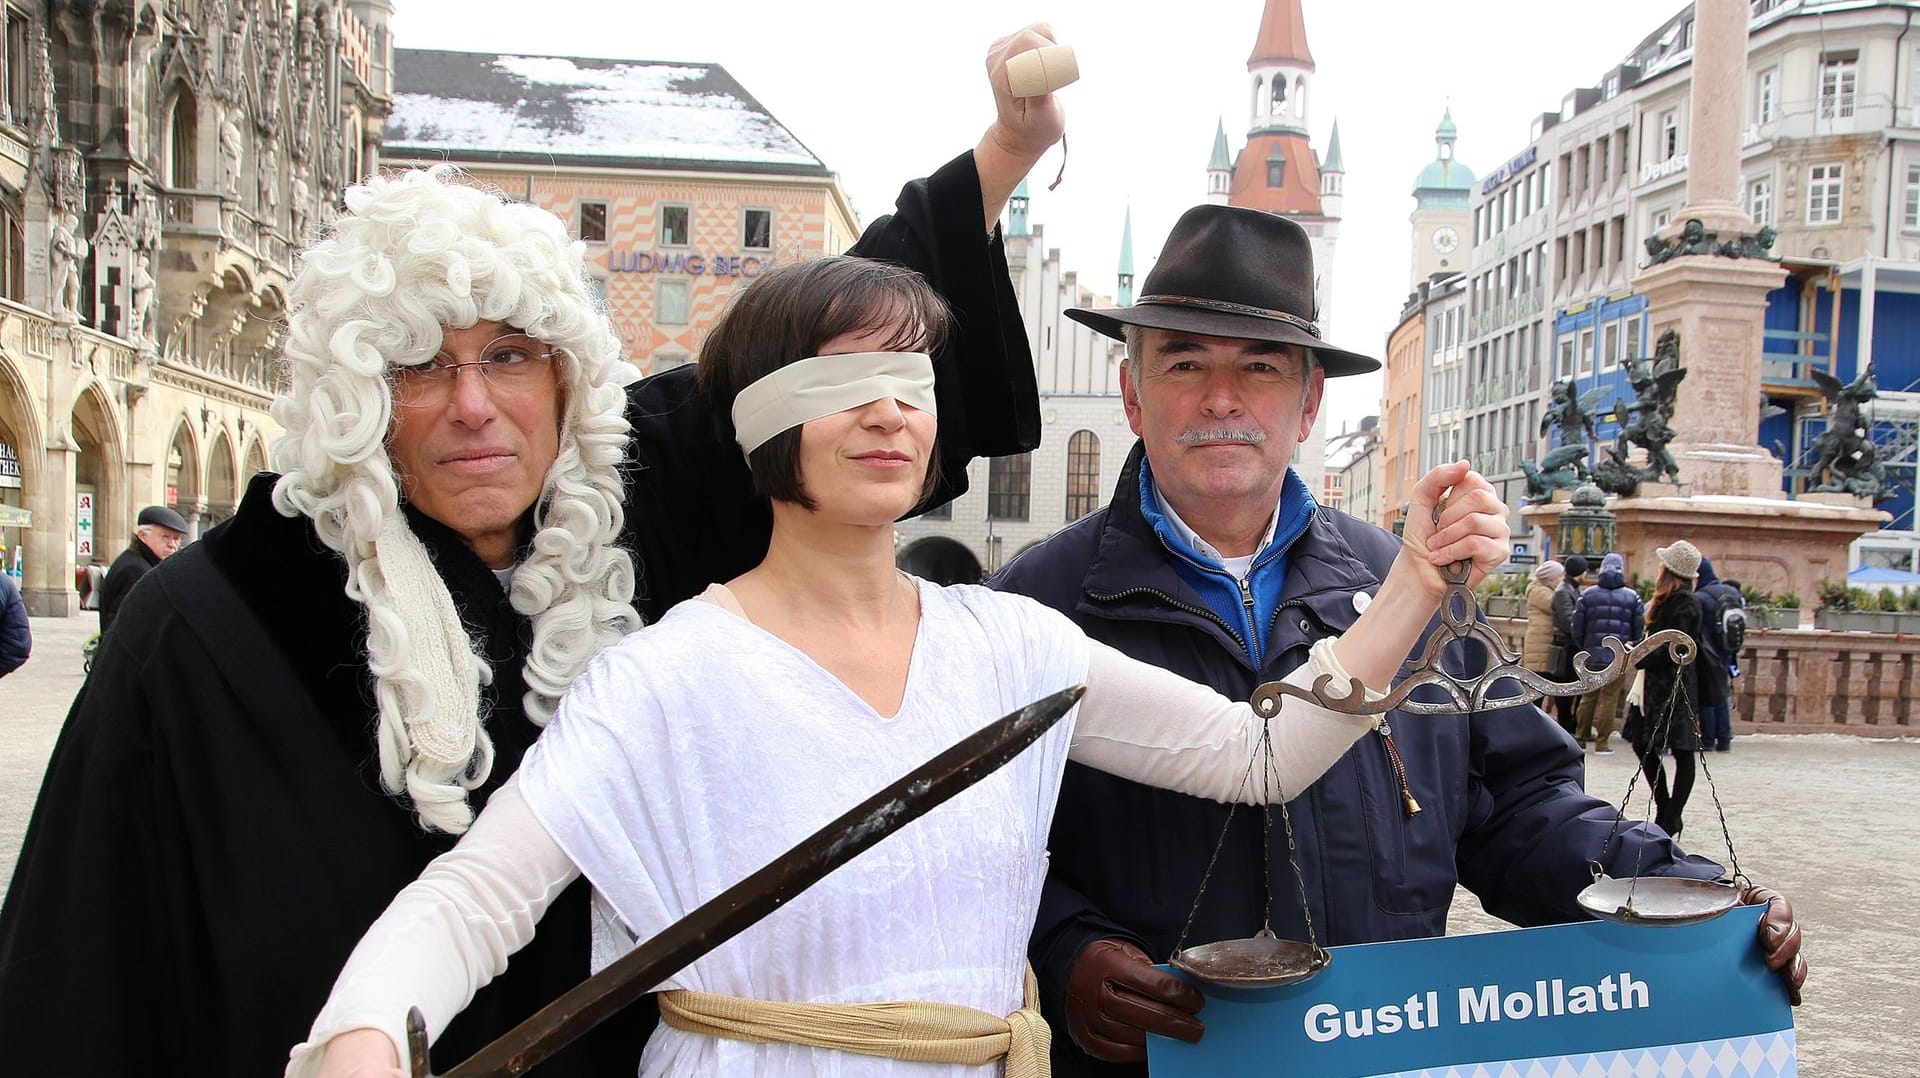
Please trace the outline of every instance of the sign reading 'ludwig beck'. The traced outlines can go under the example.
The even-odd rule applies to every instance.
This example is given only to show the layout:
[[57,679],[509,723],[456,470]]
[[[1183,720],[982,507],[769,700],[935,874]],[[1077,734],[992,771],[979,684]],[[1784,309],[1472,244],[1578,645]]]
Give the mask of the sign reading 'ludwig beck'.
[[608,253],[608,272],[651,273],[726,276],[749,278],[756,277],[774,265],[773,255],[709,254],[680,252],[616,250]]
[[1689,1078],[1788,1078],[1797,1074],[1793,1022],[1783,983],[1764,964],[1754,933],[1763,908],[1752,905],[1702,924],[1682,927],[1631,927],[1599,922],[1456,937],[1332,948],[1333,964],[1317,977],[1290,987],[1253,991],[1207,987],[1206,1034],[1196,1046],[1151,1036],[1148,1059],[1153,1078],[1182,1078],[1231,1074],[1292,1078],[1584,1078],[1617,1075],[1685,1075]]

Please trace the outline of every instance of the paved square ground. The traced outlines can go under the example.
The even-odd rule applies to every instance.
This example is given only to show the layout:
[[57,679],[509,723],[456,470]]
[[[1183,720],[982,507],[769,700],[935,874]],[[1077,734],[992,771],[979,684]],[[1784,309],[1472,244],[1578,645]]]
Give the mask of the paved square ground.
[[[1725,807],[1742,867],[1751,877],[1791,897],[1803,923],[1812,970],[1798,1019],[1800,1058],[1808,1078],[1902,1078],[1920,1074],[1920,986],[1920,930],[1911,922],[1920,885],[1913,877],[1920,864],[1920,815],[1913,810],[1915,784],[1920,782],[1920,740],[1878,741],[1822,736],[1761,736],[1738,740],[1733,751],[1704,758]],[[0,684],[0,882],[9,879],[39,783],[61,721],[82,680],[79,652],[96,619],[90,615],[69,619],[35,619],[33,659]],[[1725,862],[1707,777],[1703,771],[1685,820],[1689,848]],[[1636,764],[1625,746],[1611,756],[1589,756],[1589,787],[1617,803]],[[1502,924],[1482,913],[1472,895],[1460,893],[1451,928],[1457,933],[1497,930]]]

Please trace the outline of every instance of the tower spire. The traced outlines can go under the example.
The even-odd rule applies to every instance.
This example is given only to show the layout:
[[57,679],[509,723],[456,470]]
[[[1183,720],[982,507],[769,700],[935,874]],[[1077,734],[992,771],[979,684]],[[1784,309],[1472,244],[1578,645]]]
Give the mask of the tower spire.
[[1132,305],[1133,299],[1132,295],[1134,276],[1131,230],[1131,212],[1129,203],[1125,213],[1117,272],[1117,304],[1123,307]]
[[1224,120],[1217,122],[1216,134],[1207,169],[1207,201],[1211,204],[1224,205],[1228,203],[1234,164],[1224,131]]
[[1248,64],[1249,68],[1274,64],[1304,65],[1307,70],[1313,70],[1314,62],[1309,51],[1301,0],[1267,0],[1263,10],[1259,31]]

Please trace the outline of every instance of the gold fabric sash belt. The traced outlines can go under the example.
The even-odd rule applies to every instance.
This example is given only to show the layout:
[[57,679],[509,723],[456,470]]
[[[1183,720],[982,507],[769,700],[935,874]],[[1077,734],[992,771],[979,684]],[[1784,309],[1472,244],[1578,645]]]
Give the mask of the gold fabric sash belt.
[[683,990],[661,992],[658,1000],[663,1021],[675,1029],[738,1041],[797,1044],[911,1062],[984,1065],[1005,1057],[1007,1078],[1049,1078],[1050,1031],[1038,1009],[1036,978],[1029,967],[1024,978],[1023,1007],[1004,1018],[961,1005],[918,1001],[840,1004],[770,1002]]

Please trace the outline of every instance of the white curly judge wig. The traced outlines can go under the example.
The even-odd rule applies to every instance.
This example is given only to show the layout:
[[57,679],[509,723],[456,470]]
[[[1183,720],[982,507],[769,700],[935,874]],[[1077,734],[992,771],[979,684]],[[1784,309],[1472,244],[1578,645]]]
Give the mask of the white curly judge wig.
[[367,609],[367,655],[376,686],[380,775],[387,792],[409,798],[423,828],[460,834],[473,819],[466,793],[487,779],[493,750],[481,721],[479,687],[492,677],[461,624],[448,592],[400,509],[400,486],[385,447],[393,408],[387,375],[390,366],[429,363],[442,344],[442,325],[463,328],[484,320],[504,322],[560,349],[562,405],[559,451],[535,506],[532,547],[512,577],[511,605],[533,621],[533,644],[525,666],[525,713],[543,726],[567,687],[601,649],[638,627],[631,557],[616,545],[622,522],[622,482],[618,469],[627,440],[623,385],[635,378],[583,276],[584,249],[551,213],[461,184],[447,166],[371,179],[346,191],[345,212],[304,255],[290,291],[291,319],[286,351],[292,386],[272,407],[285,432],[274,447],[279,512],[311,518],[322,541],[346,560],[346,595]]

